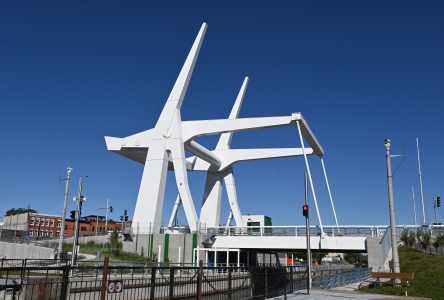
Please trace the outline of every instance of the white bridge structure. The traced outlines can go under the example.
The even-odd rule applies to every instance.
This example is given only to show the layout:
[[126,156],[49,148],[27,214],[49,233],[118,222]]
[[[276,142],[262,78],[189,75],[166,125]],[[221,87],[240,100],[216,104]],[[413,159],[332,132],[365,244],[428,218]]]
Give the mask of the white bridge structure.
[[[232,111],[228,119],[187,121],[182,121],[180,109],[208,26],[204,23],[201,28],[156,124],[154,128],[122,138],[110,137],[105,137],[108,150],[115,152],[145,165],[133,219],[133,226],[139,225],[139,232],[159,232],[161,225],[161,216],[163,207],[166,178],[168,169],[174,170],[179,196],[184,208],[186,217],[191,231],[195,232],[202,226],[210,227],[219,225],[220,215],[221,182],[223,178],[229,196],[231,209],[237,225],[243,226],[242,220],[235,193],[234,179],[231,166],[235,163],[240,161],[301,155],[305,157],[308,167],[307,155],[316,155],[320,157],[324,156],[324,151],[304,119],[301,113],[292,113],[287,116],[252,118],[237,118],[242,101],[244,96],[248,78],[245,79]],[[232,132],[279,126],[297,126],[300,137],[302,148],[248,149],[229,149]],[[208,172],[200,218],[198,218],[188,184],[187,171],[204,171]],[[210,151],[195,141],[197,137],[212,134],[222,134],[216,149]],[[189,158],[185,158],[185,149],[195,155]],[[313,187],[312,189],[317,212],[318,206]],[[304,138],[310,146],[306,148],[304,144]],[[322,222],[318,214],[319,222],[322,228]]]
[[[182,121],[181,108],[208,26],[204,23],[201,27],[154,128],[124,137],[105,137],[107,149],[144,165],[144,169],[133,216],[132,229],[140,234],[148,234],[164,232],[174,232],[174,219],[181,203],[184,209],[190,232],[207,236],[210,247],[228,248],[293,249],[305,249],[305,228],[296,226],[246,227],[243,221],[236,193],[233,165],[238,162],[294,156],[302,156],[304,160],[318,223],[312,230],[311,246],[315,249],[347,250],[365,251],[365,239],[370,236],[379,236],[381,232],[377,226],[362,226],[356,231],[357,226],[339,226],[324,164],[324,151],[301,113],[290,113],[286,116],[238,118],[248,83],[247,76],[244,80],[228,119],[220,119]],[[297,130],[300,143],[300,148],[279,148],[233,149],[230,146],[233,133],[239,131],[293,125]],[[332,226],[323,226],[308,160],[308,155],[314,155],[320,158],[336,224]],[[178,193],[167,229],[161,227],[166,180],[169,169],[174,171]],[[198,217],[188,182],[188,172],[198,171],[207,173],[204,195]],[[220,226],[221,194],[223,183],[227,192],[231,212],[226,226]],[[220,134],[220,138],[215,148],[210,150],[198,143],[197,139],[202,136]],[[230,226],[232,216],[236,224],[235,228]],[[190,158],[185,156],[185,150],[193,154]],[[387,227],[382,226],[384,232]]]

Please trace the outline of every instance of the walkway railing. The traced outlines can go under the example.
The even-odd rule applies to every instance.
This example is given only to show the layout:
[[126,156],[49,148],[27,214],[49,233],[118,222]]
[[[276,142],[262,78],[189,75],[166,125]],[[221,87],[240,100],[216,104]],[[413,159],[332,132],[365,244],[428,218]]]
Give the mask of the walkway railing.
[[[306,230],[305,226],[248,226],[246,227],[214,227],[201,229],[201,232],[209,235],[226,236],[306,236]],[[328,236],[367,237],[377,237],[382,236],[388,227],[383,225],[378,226],[354,225],[350,226],[340,226],[339,228],[335,226],[323,226],[324,233]],[[321,236],[321,231],[318,226],[310,226],[310,236]]]
[[[247,299],[266,298],[283,295],[306,288],[306,269],[299,267],[260,266],[254,267],[205,267],[200,264],[196,266],[179,267],[171,266],[165,267],[153,265],[147,266],[134,266],[110,265],[105,262],[101,266],[93,265],[71,266],[67,264],[60,266],[4,266],[0,268],[0,299],[141,299],[202,299]],[[313,285],[320,283],[319,287],[324,288],[346,284],[362,279],[365,272],[360,269],[345,269],[315,270]]]

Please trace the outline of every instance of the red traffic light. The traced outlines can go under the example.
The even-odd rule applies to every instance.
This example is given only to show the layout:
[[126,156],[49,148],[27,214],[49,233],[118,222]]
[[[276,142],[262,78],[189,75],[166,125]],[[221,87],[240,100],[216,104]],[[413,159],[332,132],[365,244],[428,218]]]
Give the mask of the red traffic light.
[[307,204],[304,204],[302,207],[303,212],[303,216],[307,218],[308,218],[309,213],[309,209]]

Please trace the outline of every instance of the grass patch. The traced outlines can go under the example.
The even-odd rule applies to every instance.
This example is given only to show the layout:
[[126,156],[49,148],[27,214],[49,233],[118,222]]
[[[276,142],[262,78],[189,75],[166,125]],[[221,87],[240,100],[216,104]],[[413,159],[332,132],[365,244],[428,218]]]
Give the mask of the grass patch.
[[[149,262],[153,261],[136,253],[130,253],[121,251],[115,252],[111,251],[110,244],[95,243],[94,241],[90,241],[90,242],[78,244],[80,245],[80,253],[90,254],[95,255],[99,252],[100,257],[96,260],[103,260],[104,256],[110,256],[111,261],[134,262],[140,263]],[[68,251],[72,251],[72,243],[63,243],[63,249]]]
[[360,291],[372,293],[394,295],[404,295],[406,290],[409,296],[417,296],[426,297],[434,299],[444,299],[444,254],[429,254],[409,248],[403,247],[399,247],[400,267],[402,273],[415,273],[415,279],[411,280],[412,285],[409,287],[397,287],[383,286],[371,288],[361,288]]

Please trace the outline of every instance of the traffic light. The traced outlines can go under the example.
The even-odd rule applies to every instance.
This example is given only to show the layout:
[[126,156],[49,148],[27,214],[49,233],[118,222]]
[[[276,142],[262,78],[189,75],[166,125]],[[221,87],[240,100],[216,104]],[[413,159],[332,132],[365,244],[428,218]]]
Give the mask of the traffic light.
[[124,212],[124,216],[127,216],[127,210],[125,208]]
[[307,218],[308,218],[309,214],[309,209],[307,204],[305,204],[302,206],[303,216]]
[[109,210],[112,214],[113,210],[113,207],[111,206],[110,205]]
[[124,218],[123,214],[121,217],[120,215],[120,219],[123,223]]
[[128,217],[129,216],[125,215],[125,221],[128,221]]
[[70,218],[71,220],[75,220],[75,217],[76,211],[74,210],[70,212]]
[[436,200],[436,206],[439,207],[441,206],[441,201],[440,197],[437,197]]

